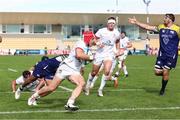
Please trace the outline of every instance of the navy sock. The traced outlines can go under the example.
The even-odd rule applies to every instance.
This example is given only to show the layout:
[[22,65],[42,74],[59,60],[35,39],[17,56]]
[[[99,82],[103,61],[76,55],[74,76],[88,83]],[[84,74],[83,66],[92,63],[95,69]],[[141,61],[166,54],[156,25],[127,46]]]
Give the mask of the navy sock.
[[162,84],[161,91],[165,91],[166,86],[168,82],[168,80],[166,80],[162,79]]

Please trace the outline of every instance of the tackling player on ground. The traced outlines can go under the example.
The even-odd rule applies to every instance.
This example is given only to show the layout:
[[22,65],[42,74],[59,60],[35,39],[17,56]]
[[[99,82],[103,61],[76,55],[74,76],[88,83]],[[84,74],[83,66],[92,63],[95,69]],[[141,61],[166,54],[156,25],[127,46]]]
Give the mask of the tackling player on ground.
[[[12,81],[11,84],[13,92],[14,94],[16,90],[16,88],[17,85],[22,85],[26,80],[27,79],[29,78],[32,73],[32,71],[30,71],[26,70],[22,72],[22,75],[15,80]],[[36,88],[39,89],[37,88],[38,86],[41,80],[37,80],[33,82],[26,86],[24,90],[31,91],[35,92],[36,90]],[[14,99],[18,99],[20,98],[16,98]]]
[[[22,85],[20,85],[20,87],[16,90],[15,94],[15,98],[19,99],[18,98],[20,97],[21,93],[26,87],[28,85],[36,80],[40,78],[44,79],[46,84],[47,84],[51,83],[56,71],[59,66],[59,64],[63,61],[64,57],[62,56],[57,56],[59,57],[55,57],[50,59],[44,60],[36,64],[33,69],[33,73],[26,79]],[[34,104],[36,105],[35,101]]]
[[89,48],[90,47],[96,44],[93,38],[90,39],[86,41],[79,41],[77,42],[67,58],[64,60],[62,64],[60,64],[59,68],[58,68],[54,77],[52,81],[49,85],[44,87],[37,92],[32,95],[28,100],[28,105],[33,105],[33,104],[37,98],[43,97],[47,95],[56,90],[56,89],[61,83],[64,79],[67,79],[72,83],[76,85],[76,88],[73,90],[71,95],[68,100],[66,106],[65,104],[65,109],[72,111],[75,111],[79,109],[79,107],[75,105],[74,104],[76,99],[80,94],[85,84],[84,78],[83,77],[80,72],[81,68],[84,63],[85,59],[86,60],[92,61],[94,59],[93,56],[90,56],[86,54]]

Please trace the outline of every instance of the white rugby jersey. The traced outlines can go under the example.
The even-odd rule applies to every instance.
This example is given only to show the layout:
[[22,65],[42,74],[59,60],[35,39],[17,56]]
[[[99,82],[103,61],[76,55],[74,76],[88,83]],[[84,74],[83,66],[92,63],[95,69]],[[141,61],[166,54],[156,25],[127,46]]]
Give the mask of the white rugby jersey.
[[[16,79],[16,84],[20,85],[24,83],[25,79],[22,75]],[[30,71],[31,75],[33,71]]]
[[130,42],[128,37],[124,37],[123,39],[120,39],[120,48],[124,48],[126,52],[127,50],[128,52],[127,46],[129,42]]
[[[32,91],[36,88],[39,83],[39,80],[37,80],[33,81],[33,82],[28,84],[25,88],[31,91]],[[22,85],[25,81],[25,79],[22,75],[16,79],[16,84],[18,85]],[[34,71],[30,71],[32,75],[32,73]]]
[[69,55],[64,61],[67,65],[75,70],[80,71],[81,68],[84,63],[84,60],[80,60],[76,58],[76,49],[79,48],[83,50],[85,54],[86,53],[87,54],[89,48],[88,48],[84,42],[85,41],[81,41],[81,40],[77,42],[74,47],[71,51]]
[[100,38],[100,42],[105,46],[101,48],[99,48],[101,47],[97,48],[97,54],[100,53],[98,54],[102,56],[103,55],[111,54],[109,55],[113,54],[113,48],[115,45],[117,39],[120,39],[120,34],[118,30],[116,29],[115,29],[112,31],[110,31],[106,28],[101,28],[103,29],[99,29],[95,35],[96,35],[96,37]]
[[22,75],[16,79],[16,84],[19,84],[17,85],[22,84],[24,83],[24,77]]

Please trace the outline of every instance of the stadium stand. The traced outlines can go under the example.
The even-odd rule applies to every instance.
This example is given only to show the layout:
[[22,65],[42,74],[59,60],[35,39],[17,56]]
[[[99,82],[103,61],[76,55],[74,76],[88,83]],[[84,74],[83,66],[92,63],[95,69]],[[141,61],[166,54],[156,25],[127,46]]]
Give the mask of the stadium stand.
[[55,38],[35,38],[31,37],[30,39],[30,37],[26,38],[21,38],[15,37],[13,38],[3,37],[2,43],[0,44],[0,48],[3,49],[10,49],[8,48],[15,49],[44,49],[46,47],[49,49],[55,49],[57,45],[57,42]]
[[77,40],[65,40],[67,41],[62,41],[62,43],[65,44],[63,45],[67,47],[68,45],[71,49],[72,48]]
[[156,48],[159,48],[159,39],[152,39],[149,41],[150,47]]
[[[132,42],[133,47],[130,49],[136,48],[138,50],[144,50],[145,49],[146,41],[147,40],[136,40],[138,41],[134,40]],[[159,48],[159,40],[157,39],[150,39],[149,44],[149,46],[155,48]]]
[[145,48],[145,42],[147,41],[143,40],[139,40],[137,41],[133,40],[132,42],[132,46],[134,46],[130,49],[136,48],[138,50],[144,50]]

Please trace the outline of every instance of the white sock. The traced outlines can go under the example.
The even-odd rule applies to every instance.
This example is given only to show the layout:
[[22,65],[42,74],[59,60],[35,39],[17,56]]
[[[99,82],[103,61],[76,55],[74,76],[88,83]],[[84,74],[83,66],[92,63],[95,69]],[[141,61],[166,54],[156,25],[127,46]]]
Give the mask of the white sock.
[[39,94],[37,93],[39,92],[36,92],[31,96],[37,99],[40,98]]
[[121,68],[122,70],[122,61],[119,61],[118,66],[118,71],[114,74],[119,75],[120,73]]
[[89,73],[88,80],[91,81],[92,81],[94,77],[90,74],[92,73]]
[[21,84],[18,89],[21,91],[23,91],[24,88]]
[[117,77],[111,76],[111,80],[114,81],[118,78]]
[[94,77],[90,74],[92,73],[89,73],[89,76],[86,84],[86,88],[89,88],[90,85],[93,80]]
[[99,76],[95,76],[92,81],[92,84],[94,84],[98,77]]
[[123,68],[124,74],[127,75],[128,73],[126,65],[124,65]]
[[103,90],[104,87],[106,83],[107,78],[108,77],[103,74],[102,76],[101,83],[99,89],[102,90]]
[[74,99],[70,99],[69,97],[67,104],[67,105],[72,104],[74,104],[75,100]]
[[118,66],[119,69],[123,68],[122,67],[122,61],[119,61]]

